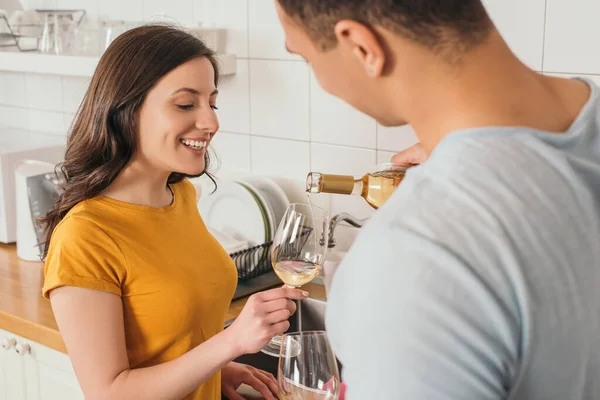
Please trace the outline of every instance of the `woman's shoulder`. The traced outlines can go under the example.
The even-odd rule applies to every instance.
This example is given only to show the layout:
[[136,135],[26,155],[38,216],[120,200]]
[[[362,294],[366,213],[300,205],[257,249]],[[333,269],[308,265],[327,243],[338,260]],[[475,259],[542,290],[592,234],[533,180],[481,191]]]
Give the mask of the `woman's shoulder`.
[[53,236],[66,236],[72,239],[81,236],[88,238],[92,237],[105,236],[107,235],[101,227],[101,222],[103,213],[99,206],[94,199],[89,199],[76,204],[57,225],[53,232]]

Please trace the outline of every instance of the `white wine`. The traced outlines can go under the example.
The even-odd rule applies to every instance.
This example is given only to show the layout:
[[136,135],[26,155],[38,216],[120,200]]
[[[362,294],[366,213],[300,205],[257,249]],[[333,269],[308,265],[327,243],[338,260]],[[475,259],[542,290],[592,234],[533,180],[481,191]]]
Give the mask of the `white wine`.
[[363,186],[361,195],[372,207],[377,209],[383,205],[393,193],[404,177],[405,173],[404,171],[381,171],[366,175],[362,178]]
[[285,284],[295,287],[299,287],[313,280],[319,273],[321,269],[321,265],[305,261],[282,261],[274,264],[274,271]]
[[299,388],[296,390],[294,390],[290,393],[279,393],[279,399],[282,400],[335,400],[336,398],[334,395],[328,392],[308,392],[305,390]]
[[334,400],[337,398],[328,390],[324,390],[309,388],[297,383],[295,383],[285,377],[284,383],[280,382],[279,391],[279,400]]
[[[315,226],[317,222],[314,215],[313,207],[311,199],[311,194],[308,192],[306,192],[307,201],[309,206],[310,216],[311,219],[314,225],[315,223]],[[317,235],[314,234],[314,233],[310,236],[313,236],[314,248],[317,249]]]
[[325,193],[355,195],[359,195],[365,199],[369,205],[376,209],[382,206],[393,193],[404,177],[406,170],[402,167],[389,164],[380,164],[371,172],[361,177],[315,173],[309,173],[307,177],[306,187],[306,191],[310,193]]

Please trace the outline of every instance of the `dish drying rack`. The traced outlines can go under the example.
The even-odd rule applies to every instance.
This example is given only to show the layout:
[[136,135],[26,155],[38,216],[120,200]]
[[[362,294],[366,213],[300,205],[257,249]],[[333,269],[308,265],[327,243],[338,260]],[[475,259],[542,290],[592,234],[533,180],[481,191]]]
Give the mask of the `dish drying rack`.
[[244,282],[272,271],[269,258],[269,251],[272,241],[271,241],[236,252],[230,254],[230,256],[234,262],[238,271],[238,282]]
[[[270,248],[273,243],[272,240],[265,243],[237,252],[230,254],[238,270],[238,281],[241,282],[257,277],[272,271],[269,255]],[[292,257],[298,254],[304,246],[313,231],[311,227],[303,226],[299,228],[301,232],[293,243],[279,244],[274,250],[275,254],[284,258]],[[323,236],[320,241],[324,241]],[[324,230],[322,234],[326,234]]]
[[269,252],[272,241],[255,246],[230,254],[235,264],[238,271],[238,281],[235,293],[234,292],[233,300],[241,298],[282,284],[271,266],[269,256]]
[[5,47],[16,47],[19,51],[23,52],[32,51],[37,51],[37,46],[34,48],[22,48],[20,44],[20,39],[26,36],[15,33],[15,28],[11,27],[11,26],[7,17],[5,14],[0,14],[0,23],[6,27],[7,32],[0,32],[0,48]]
[[[21,52],[31,52],[39,50],[39,43],[43,34],[44,24],[29,24],[11,25],[8,15],[0,13],[0,26],[4,26],[6,31],[4,32],[0,31],[0,48],[7,47],[15,47]],[[46,14],[72,14],[73,16],[79,13],[79,17],[74,21],[76,28],[80,25],[86,15],[86,11],[82,9],[57,10],[53,9],[36,9],[35,11],[42,16]],[[21,45],[21,39],[36,39],[38,44],[34,47],[26,48]],[[37,34],[21,34],[21,30],[35,31]]]

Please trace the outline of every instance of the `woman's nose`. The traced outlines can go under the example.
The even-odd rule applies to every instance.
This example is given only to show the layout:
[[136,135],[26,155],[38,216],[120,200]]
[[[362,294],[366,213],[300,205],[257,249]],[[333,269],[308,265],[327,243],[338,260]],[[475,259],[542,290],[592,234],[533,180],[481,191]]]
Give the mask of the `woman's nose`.
[[206,110],[201,110],[198,114],[196,125],[197,129],[207,132],[212,133],[216,132],[219,128],[219,124],[218,119],[214,111],[210,107]]

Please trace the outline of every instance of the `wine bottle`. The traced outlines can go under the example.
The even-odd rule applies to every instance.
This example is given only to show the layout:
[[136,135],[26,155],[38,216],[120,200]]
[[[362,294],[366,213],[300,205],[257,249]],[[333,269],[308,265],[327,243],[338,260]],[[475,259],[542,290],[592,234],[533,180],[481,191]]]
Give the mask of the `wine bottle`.
[[377,165],[372,171],[360,177],[345,175],[324,174],[316,172],[309,173],[306,180],[306,192],[311,193],[324,193],[354,195],[359,195],[363,197],[369,205],[376,209],[382,206],[392,194],[396,188],[405,176],[406,168],[389,163],[383,163]]

